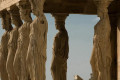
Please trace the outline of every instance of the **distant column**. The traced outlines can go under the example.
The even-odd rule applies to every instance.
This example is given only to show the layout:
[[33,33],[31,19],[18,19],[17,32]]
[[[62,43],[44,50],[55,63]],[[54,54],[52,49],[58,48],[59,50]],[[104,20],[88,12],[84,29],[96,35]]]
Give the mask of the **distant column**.
[[56,35],[54,39],[53,50],[53,55],[52,62],[51,71],[53,79],[54,80],[67,80],[67,62],[69,50],[68,38],[69,40],[67,30],[65,28],[65,21],[68,15],[69,14],[65,14],[57,13],[59,14],[55,13],[57,14],[51,14],[54,16],[55,20],[56,29],[59,31]]

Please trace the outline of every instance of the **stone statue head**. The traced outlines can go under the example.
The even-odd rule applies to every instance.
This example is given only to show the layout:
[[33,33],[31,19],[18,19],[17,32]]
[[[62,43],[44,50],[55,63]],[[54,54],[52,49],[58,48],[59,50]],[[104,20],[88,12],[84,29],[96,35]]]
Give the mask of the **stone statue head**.
[[20,18],[19,10],[9,10],[9,11],[11,18],[12,23],[16,26],[15,27],[19,28],[22,24],[22,20]]
[[104,16],[104,14],[108,14],[108,7],[112,1],[113,0],[94,0],[97,7],[97,9],[98,17],[103,18]]
[[43,8],[45,0],[29,0],[30,2],[32,11],[35,16],[40,16],[40,14],[43,14]]
[[65,22],[63,21],[55,21],[55,25],[57,30],[61,31],[65,30]]
[[20,5],[18,6],[20,10],[19,9],[21,19],[25,21],[23,22],[32,22],[31,13],[31,9],[30,4],[26,3],[27,4]]
[[57,30],[61,31],[66,30],[65,27],[65,21],[68,15],[67,13],[53,13],[52,15],[54,16],[55,20],[55,25]]
[[11,20],[10,15],[7,11],[5,11],[0,14],[2,22],[2,28],[6,30],[7,31],[9,31],[13,29],[11,24]]

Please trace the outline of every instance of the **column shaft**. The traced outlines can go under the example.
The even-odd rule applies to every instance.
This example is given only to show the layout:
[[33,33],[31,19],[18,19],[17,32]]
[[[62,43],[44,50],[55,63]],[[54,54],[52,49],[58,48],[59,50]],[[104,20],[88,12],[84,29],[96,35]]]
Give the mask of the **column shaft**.
[[95,30],[94,39],[93,49],[91,61],[92,65],[93,75],[94,79],[92,80],[111,80],[111,76],[110,71],[112,61],[111,46],[110,40],[111,28],[109,17],[108,12],[108,8],[112,0],[104,1],[106,0],[94,0],[97,7],[97,13],[99,18],[100,16],[100,21],[96,24],[94,30]]
[[28,48],[27,57],[26,56],[27,60],[27,64],[29,71],[31,80],[46,80],[46,73],[45,75],[46,71],[45,73],[46,69],[45,68],[47,56],[46,55],[47,44],[47,40],[48,24],[46,18],[43,11],[44,7],[44,4],[45,0],[29,0],[31,5],[33,14],[36,16],[36,17],[30,25],[30,32],[29,39],[30,39]]
[[69,50],[68,39],[68,34],[66,29],[65,28],[65,20],[68,15],[69,14],[62,14],[58,13],[60,14],[53,14],[53,15],[55,18],[56,29],[59,31],[56,35],[54,39],[53,48],[53,56],[51,70],[52,75],[53,79],[54,80],[67,80],[67,62]]
[[118,70],[117,76],[117,80],[120,80],[120,16],[118,19],[117,32],[117,66],[118,64],[117,69],[118,69],[117,72]]

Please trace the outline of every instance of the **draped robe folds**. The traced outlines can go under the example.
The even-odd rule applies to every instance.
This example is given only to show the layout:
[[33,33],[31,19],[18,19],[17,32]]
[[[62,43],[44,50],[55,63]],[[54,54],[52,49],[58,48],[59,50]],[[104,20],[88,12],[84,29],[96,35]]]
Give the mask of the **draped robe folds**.
[[[1,42],[0,44],[0,61],[1,59]],[[1,65],[0,67],[0,78],[1,76]]]
[[14,65],[15,71],[18,73],[16,73],[19,77],[20,80],[28,80],[28,75],[26,61],[27,52],[29,43],[29,39],[30,29],[30,22],[25,22],[19,29],[19,31],[18,44],[16,54],[14,60]]
[[8,53],[8,43],[10,35],[10,33],[6,31],[2,37],[1,40],[1,50],[0,63],[0,70],[1,76],[1,80],[8,80],[8,76],[6,68],[6,64]]
[[8,44],[8,55],[6,65],[8,66],[6,66],[9,78],[9,80],[16,80],[17,79],[17,75],[16,77],[13,65],[14,57],[16,52],[17,46],[18,32],[18,28],[14,28],[10,33],[10,38]]
[[34,18],[36,19],[31,23],[30,28],[30,40],[28,49],[27,60],[28,69],[30,74],[31,80],[43,80],[47,79],[45,77],[45,70],[46,54],[47,42],[47,38],[48,24],[46,19],[44,15],[41,17]]
[[54,40],[53,49],[53,53],[52,64],[51,69],[53,80],[66,80],[67,65],[68,54],[69,50],[68,41],[68,35],[66,29],[65,31],[57,32],[59,33],[55,36]]
[[[93,75],[92,80],[97,80],[98,78],[98,74],[97,61],[96,62],[97,58],[97,54],[96,56],[95,52],[96,54],[95,50],[95,46],[93,46],[93,49],[91,59],[90,61],[92,70],[92,77]],[[94,40],[95,36],[94,36],[93,40]],[[93,44],[95,44],[94,41],[93,42]]]
[[110,36],[111,28],[108,14],[106,14],[106,17],[105,15],[103,19],[102,19],[96,24],[95,29],[94,42],[94,46],[93,53],[96,57],[96,62],[97,64],[95,66],[98,71],[99,75],[98,73],[98,79],[96,80],[111,80],[110,77],[110,72],[111,60],[112,62],[111,57],[111,51]]

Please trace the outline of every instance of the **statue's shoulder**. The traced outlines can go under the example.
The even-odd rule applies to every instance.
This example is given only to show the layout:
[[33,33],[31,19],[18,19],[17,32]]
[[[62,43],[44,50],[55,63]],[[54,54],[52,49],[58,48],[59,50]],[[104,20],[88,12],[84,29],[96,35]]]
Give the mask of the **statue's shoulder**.
[[7,32],[5,32],[2,37],[6,36],[7,34]]
[[2,38],[5,38],[9,36],[9,33],[7,31],[3,34]]

